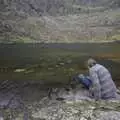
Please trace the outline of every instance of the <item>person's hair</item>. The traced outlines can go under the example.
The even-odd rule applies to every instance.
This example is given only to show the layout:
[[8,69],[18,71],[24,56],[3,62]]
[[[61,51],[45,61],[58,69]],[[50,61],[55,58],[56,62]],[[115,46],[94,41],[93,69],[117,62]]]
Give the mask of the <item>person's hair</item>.
[[89,67],[92,67],[97,64],[96,60],[92,59],[94,58],[89,58],[91,59],[88,59],[87,64]]

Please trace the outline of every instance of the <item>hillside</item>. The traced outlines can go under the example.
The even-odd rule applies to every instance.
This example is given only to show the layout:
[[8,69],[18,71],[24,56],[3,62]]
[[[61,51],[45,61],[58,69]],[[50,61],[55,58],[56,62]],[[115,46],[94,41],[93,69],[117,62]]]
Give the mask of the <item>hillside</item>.
[[102,1],[96,0],[18,0],[20,1],[12,0],[1,0],[0,3],[0,41],[3,42],[12,42],[10,41],[17,42],[69,42],[94,41],[119,40],[120,38],[120,7],[119,9],[120,4],[119,0],[100,0]]

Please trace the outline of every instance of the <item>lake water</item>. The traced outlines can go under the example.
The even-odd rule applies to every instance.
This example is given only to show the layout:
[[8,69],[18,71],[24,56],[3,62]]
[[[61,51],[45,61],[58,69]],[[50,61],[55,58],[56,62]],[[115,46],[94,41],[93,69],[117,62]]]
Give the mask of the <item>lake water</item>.
[[[0,44],[0,71],[1,69],[0,75],[0,79],[3,80],[30,80],[39,80],[45,78],[47,75],[49,79],[52,73],[53,75],[55,70],[55,72],[58,70],[58,74],[57,72],[55,77],[55,74],[53,80],[58,78],[57,75],[59,75],[59,70],[60,72],[60,76],[62,76],[62,71],[61,73],[60,69],[62,70],[64,66],[67,69],[71,67],[77,69],[76,65],[77,67],[78,63],[81,68],[79,68],[82,72],[83,66],[83,62],[88,59],[87,58],[91,56],[97,58],[100,63],[105,65],[112,73],[112,74],[116,81],[118,81],[120,77],[119,78],[120,72],[120,44],[118,43],[83,43],[63,44],[43,44],[37,43],[39,44]],[[15,69],[24,68],[29,68],[30,65],[30,71],[35,71],[33,72],[29,72],[29,74],[24,74],[24,72],[19,73],[15,73],[14,71]],[[54,67],[60,61],[64,63],[63,67],[59,66],[59,69],[54,68]],[[40,71],[47,74],[44,76],[40,75]],[[68,65],[66,65],[66,61],[73,61]],[[42,63],[43,67],[41,68],[39,67]],[[38,64],[38,67],[34,67],[37,66]],[[62,58],[61,59],[61,60],[58,59]]]

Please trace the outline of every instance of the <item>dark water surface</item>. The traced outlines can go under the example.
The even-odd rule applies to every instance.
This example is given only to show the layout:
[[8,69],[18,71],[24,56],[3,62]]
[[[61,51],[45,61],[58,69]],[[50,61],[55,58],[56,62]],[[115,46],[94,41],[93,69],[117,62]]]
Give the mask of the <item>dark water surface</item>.
[[[118,43],[87,43],[61,44],[41,44],[37,43],[39,44],[0,44],[0,71],[1,69],[0,75],[0,79],[3,80],[35,80],[48,79],[49,77],[50,81],[58,78],[63,79],[59,77],[59,72],[61,76],[65,77],[64,76],[62,72],[64,68],[67,70],[72,68],[77,71],[84,71],[84,62],[88,57],[92,56],[98,59],[98,61],[106,66],[112,73],[112,74],[116,81],[118,81],[120,73],[120,44]],[[18,73],[14,72],[15,69],[19,69],[20,68],[26,68],[31,69],[26,72],[26,74],[23,72]],[[58,64],[58,68],[54,67]],[[51,80],[50,78],[52,75]],[[66,63],[69,62],[69,64]],[[79,68],[77,66],[78,64]],[[34,70],[33,71],[33,72],[30,71]]]
[[[78,53],[79,52],[81,56],[81,54],[85,54],[89,56],[96,55],[96,54],[98,55],[103,53],[108,54],[115,54],[120,52],[120,44],[102,43],[99,44],[95,43],[82,43],[76,44],[78,43],[70,44],[41,44],[37,43],[39,44],[0,44],[0,59],[2,62],[2,64],[0,63],[2,65],[6,65],[11,62],[14,61],[14,64],[22,65],[32,63],[38,62],[41,57],[41,55],[51,54],[55,52],[58,54],[56,55],[62,54],[59,52],[74,52]],[[10,60],[12,61],[9,61]]]

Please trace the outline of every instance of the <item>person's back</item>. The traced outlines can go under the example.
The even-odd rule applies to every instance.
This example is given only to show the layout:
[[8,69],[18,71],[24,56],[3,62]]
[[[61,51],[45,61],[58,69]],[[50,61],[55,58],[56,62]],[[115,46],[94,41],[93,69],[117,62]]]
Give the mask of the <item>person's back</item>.
[[93,74],[97,74],[97,76],[99,80],[99,86],[101,94],[101,99],[105,99],[114,98],[116,97],[116,86],[113,81],[111,75],[107,69],[103,66],[99,64],[97,64],[95,65],[89,69],[89,73],[90,71],[91,75]]

